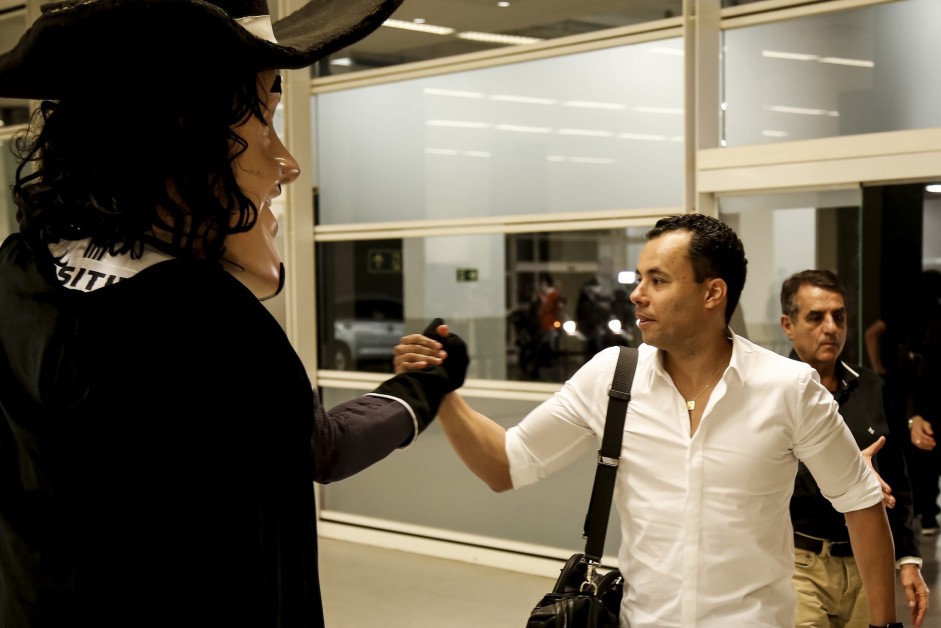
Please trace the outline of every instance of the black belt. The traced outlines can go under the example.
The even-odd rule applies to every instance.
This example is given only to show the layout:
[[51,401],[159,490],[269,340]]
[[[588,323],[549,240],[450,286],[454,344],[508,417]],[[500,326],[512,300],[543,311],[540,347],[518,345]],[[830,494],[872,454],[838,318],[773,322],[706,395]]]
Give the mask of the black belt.
[[[816,539],[795,533],[794,538],[795,547],[799,549],[812,552],[816,554],[822,554],[826,553],[831,556],[844,558],[853,556],[852,546],[849,541],[839,542],[834,542]],[[828,549],[827,553],[824,549]]]

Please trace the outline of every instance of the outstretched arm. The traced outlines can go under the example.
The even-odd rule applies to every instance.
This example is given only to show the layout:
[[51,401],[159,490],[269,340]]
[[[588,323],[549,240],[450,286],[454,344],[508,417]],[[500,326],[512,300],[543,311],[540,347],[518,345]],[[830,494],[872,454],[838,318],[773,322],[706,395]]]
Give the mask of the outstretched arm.
[[506,431],[502,426],[470,407],[463,398],[456,392],[446,396],[439,409],[439,422],[452,447],[467,467],[493,490],[497,492],[505,491],[513,488],[505,445]]
[[[508,459],[505,448],[506,431],[501,425],[470,407],[458,393],[453,392],[445,396],[438,410],[438,420],[452,447],[467,467],[487,484],[494,491],[501,492],[512,488]],[[412,334],[403,337],[395,349],[394,365],[397,373],[409,372],[440,364],[447,366],[447,353],[442,342],[423,334]],[[442,323],[434,328],[435,334],[446,343],[449,335],[448,325]]]
[[871,624],[883,626],[896,621],[894,551],[891,534],[884,506],[881,502],[867,508],[844,513],[853,550],[867,597]]

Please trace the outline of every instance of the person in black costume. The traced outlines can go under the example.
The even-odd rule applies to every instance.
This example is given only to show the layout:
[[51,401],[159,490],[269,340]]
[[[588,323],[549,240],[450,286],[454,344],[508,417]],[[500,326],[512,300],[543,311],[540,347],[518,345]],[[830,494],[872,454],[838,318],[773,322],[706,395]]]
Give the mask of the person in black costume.
[[0,627],[215,627],[318,628],[324,625],[319,583],[314,484],[342,480],[414,441],[433,419],[443,396],[461,385],[469,362],[463,343],[453,334],[447,341],[448,364],[397,375],[363,396],[325,411],[289,338],[260,301],[278,293],[284,281],[271,202],[298,175],[298,166],[272,127],[282,88],[278,68],[302,68],[370,33],[394,11],[400,0],[329,0],[312,2],[272,26],[264,0],[94,0],[49,5],[16,46],[0,57],[0,96],[40,100],[28,133],[16,140],[19,161],[13,191],[19,229],[0,246]]
[[[841,414],[861,449],[867,449],[884,436],[885,440],[872,462],[891,489],[895,502],[888,512],[900,582],[912,611],[913,626],[920,626],[928,607],[928,590],[920,569],[922,562],[918,539],[912,525],[912,493],[901,446],[890,433],[887,423],[889,398],[883,394],[883,382],[871,369],[858,365],[850,366],[840,359],[847,336],[847,316],[844,287],[832,272],[824,270],[804,270],[783,281],[780,298],[782,311],[781,324],[793,347],[789,357],[808,363],[815,368],[823,385],[835,396]],[[793,580],[797,594],[797,626],[836,626],[867,625],[867,600],[852,549],[844,515],[836,511],[821,491],[808,469],[800,463],[789,508],[795,535],[795,569]]]

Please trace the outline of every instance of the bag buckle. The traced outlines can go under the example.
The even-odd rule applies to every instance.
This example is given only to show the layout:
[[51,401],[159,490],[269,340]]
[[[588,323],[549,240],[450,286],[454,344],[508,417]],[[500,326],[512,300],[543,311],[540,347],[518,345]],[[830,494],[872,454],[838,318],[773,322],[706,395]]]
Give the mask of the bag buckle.
[[590,591],[591,595],[597,595],[598,589],[596,579],[596,571],[598,564],[590,560],[586,561],[586,572],[585,581],[580,586],[578,591],[582,592]]

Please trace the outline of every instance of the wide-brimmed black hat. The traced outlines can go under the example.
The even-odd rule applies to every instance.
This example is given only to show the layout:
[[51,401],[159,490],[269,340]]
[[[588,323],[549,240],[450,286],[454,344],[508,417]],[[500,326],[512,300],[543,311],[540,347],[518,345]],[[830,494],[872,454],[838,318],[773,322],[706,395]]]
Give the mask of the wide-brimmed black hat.
[[57,99],[76,90],[98,90],[105,98],[109,87],[120,90],[121,79],[117,73],[150,72],[168,76],[208,71],[225,67],[243,67],[257,71],[269,69],[295,69],[308,66],[336,51],[358,41],[380,26],[398,7],[403,0],[314,0],[272,24],[266,0],[70,0],[42,5],[42,13],[14,47],[0,57],[0,97],[43,99]]

